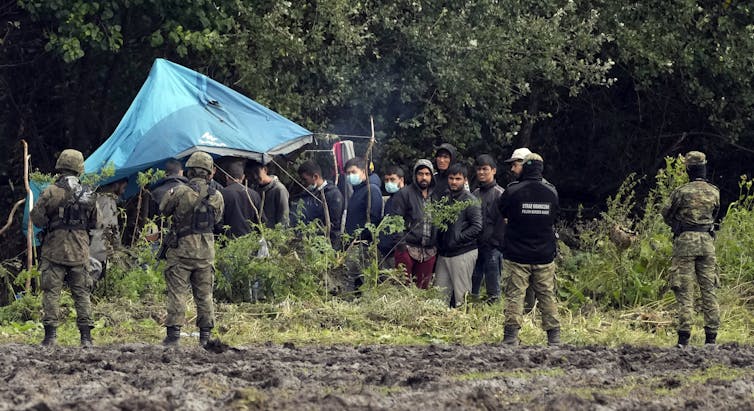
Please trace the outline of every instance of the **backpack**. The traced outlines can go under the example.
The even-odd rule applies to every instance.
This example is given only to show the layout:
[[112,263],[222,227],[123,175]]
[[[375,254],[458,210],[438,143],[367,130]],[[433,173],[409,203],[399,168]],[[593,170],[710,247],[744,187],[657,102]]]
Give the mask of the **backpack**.
[[210,197],[216,193],[216,190],[210,187],[206,187],[206,192],[202,193],[204,189],[193,183],[187,185],[200,196],[193,205],[190,223],[186,224],[182,224],[182,227],[178,229],[177,235],[179,238],[187,235],[196,234],[213,233],[216,222],[215,219],[215,209],[210,202]]

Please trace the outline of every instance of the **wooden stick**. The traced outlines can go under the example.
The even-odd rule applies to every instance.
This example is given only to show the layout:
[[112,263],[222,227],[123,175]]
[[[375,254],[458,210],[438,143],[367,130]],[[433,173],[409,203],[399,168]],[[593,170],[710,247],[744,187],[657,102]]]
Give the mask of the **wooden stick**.
[[[28,145],[26,141],[22,139],[24,160],[24,182],[28,197],[30,200],[28,204],[29,213],[31,213],[33,206],[33,194],[30,187],[29,178],[29,165],[30,157],[28,153]],[[26,230],[27,238],[27,270],[31,272],[33,261],[33,224],[31,220],[31,216],[28,217]],[[27,294],[31,291],[31,278],[30,276],[26,278],[25,289]]]
[[364,156],[366,165],[367,189],[367,208],[366,221],[368,225],[371,221],[371,185],[370,174],[371,154],[375,141],[374,123],[373,116],[370,115],[371,131],[371,136],[370,141]]
[[144,191],[144,187],[140,187],[138,198],[137,207],[135,216],[134,227],[131,240],[131,245],[132,247],[135,243],[137,235],[137,232],[139,232],[139,220],[143,198],[142,195]]
[[9,227],[11,225],[13,216],[18,207],[26,201],[24,197],[15,203],[11,210],[6,223],[0,230],[0,235],[6,231]]

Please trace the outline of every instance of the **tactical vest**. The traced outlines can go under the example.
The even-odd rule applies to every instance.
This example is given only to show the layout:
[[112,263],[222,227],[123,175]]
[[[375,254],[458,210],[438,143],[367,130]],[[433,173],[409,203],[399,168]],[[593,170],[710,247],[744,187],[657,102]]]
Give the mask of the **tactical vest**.
[[50,217],[48,225],[45,231],[50,232],[60,229],[75,230],[87,230],[94,227],[90,226],[89,216],[93,205],[81,201],[83,196],[87,194],[84,188],[78,193],[74,193],[64,184],[62,180],[58,180],[55,184],[56,186],[66,190],[66,194],[67,200],[58,207],[57,211]]
[[192,208],[191,216],[185,216],[179,225],[177,232],[178,238],[193,234],[198,234],[213,233],[216,222],[215,220],[216,210],[210,203],[209,199],[216,193],[216,189],[206,186],[206,192],[202,193],[205,188],[200,188],[196,183],[189,183],[188,186],[195,192],[199,194],[199,197]]

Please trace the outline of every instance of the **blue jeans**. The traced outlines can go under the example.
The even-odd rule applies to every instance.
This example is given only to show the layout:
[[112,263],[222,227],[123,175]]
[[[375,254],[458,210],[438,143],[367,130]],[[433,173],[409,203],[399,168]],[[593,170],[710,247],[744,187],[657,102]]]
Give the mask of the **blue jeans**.
[[497,248],[479,248],[479,252],[472,277],[472,284],[471,295],[479,296],[482,280],[484,279],[488,298],[499,298],[501,293],[500,287],[500,283],[502,260],[502,254]]

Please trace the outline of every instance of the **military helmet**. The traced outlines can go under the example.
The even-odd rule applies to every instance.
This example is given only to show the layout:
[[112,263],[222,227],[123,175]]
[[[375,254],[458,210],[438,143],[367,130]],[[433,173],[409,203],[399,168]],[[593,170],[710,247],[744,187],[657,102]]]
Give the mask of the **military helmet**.
[[697,151],[690,151],[685,155],[684,159],[687,166],[700,165],[706,165],[706,156],[703,152]]
[[67,170],[75,173],[81,175],[84,171],[84,160],[83,155],[80,151],[73,149],[66,149],[62,151],[57,160],[55,168],[57,170]]
[[200,151],[196,151],[191,155],[186,163],[186,168],[200,168],[205,170],[211,173],[213,169],[213,159],[208,153]]

